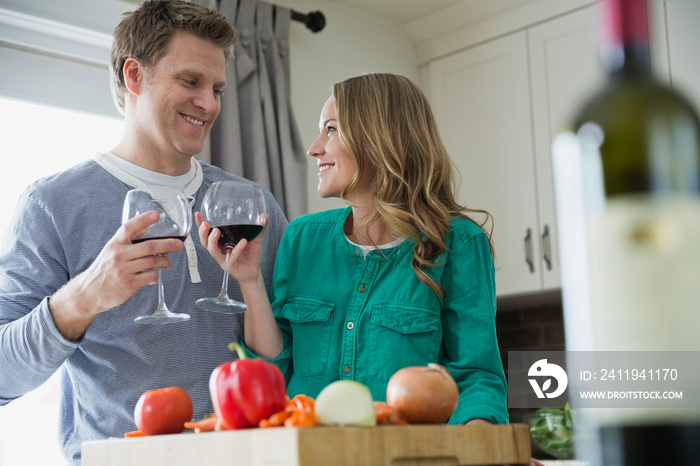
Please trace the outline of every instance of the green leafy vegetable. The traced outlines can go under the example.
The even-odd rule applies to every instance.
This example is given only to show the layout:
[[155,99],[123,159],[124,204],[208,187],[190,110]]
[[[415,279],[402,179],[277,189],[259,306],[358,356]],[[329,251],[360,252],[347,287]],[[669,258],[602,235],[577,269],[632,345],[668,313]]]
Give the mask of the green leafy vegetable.
[[544,452],[549,454],[559,459],[572,459],[574,456],[574,413],[567,402],[565,408],[543,408],[536,411],[530,422],[530,427],[531,437],[536,446]]

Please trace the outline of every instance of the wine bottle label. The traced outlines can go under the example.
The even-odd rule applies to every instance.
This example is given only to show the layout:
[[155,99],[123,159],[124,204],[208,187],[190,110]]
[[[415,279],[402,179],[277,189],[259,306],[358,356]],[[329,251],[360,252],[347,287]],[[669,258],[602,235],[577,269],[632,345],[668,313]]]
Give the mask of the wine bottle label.
[[[588,220],[589,275],[591,294],[591,306],[595,351],[700,351],[700,340],[696,334],[700,325],[700,278],[697,274],[697,267],[700,262],[700,201],[694,197],[659,200],[647,195],[631,195],[608,198],[605,210],[589,213]],[[629,423],[698,417],[694,411],[651,408],[630,410],[618,409],[589,412],[602,424]],[[688,387],[687,396],[697,396],[697,387]]]
[[693,198],[679,198],[661,201],[645,195],[631,195],[608,198],[605,210],[590,213],[588,219],[591,294],[596,350],[618,351],[623,350],[667,351],[700,350],[700,341],[697,337],[697,330],[700,326],[700,279],[697,275],[697,267],[700,262],[700,200]]
[[[606,198],[602,180],[602,166],[596,144],[587,145],[574,133],[561,133],[553,142],[553,167],[555,183],[567,347],[567,351],[610,352],[641,352],[698,351],[700,346],[697,330],[700,326],[700,278],[697,273],[700,255],[700,200],[691,196],[667,196],[664,201],[650,194],[622,195]],[[581,410],[581,418],[596,425],[659,423],[672,419],[698,420],[698,409],[657,407],[650,404],[633,408],[589,408]],[[683,390],[683,403],[693,402],[692,398],[700,398],[700,379],[689,371],[671,388]],[[572,390],[586,389],[590,384],[574,377],[571,381]]]

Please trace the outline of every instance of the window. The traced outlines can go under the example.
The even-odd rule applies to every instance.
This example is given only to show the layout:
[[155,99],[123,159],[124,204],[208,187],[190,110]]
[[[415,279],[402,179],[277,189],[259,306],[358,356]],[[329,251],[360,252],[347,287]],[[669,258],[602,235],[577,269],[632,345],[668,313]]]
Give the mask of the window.
[[[34,181],[91,158],[96,153],[110,150],[116,145],[123,131],[122,120],[0,98],[0,124],[6,167],[0,171],[0,234],[4,235],[18,197],[25,188]],[[5,406],[0,407],[0,464],[61,464],[65,461],[60,455],[57,441],[58,419],[58,372],[40,387]]]
[[0,98],[0,128],[2,128],[3,153],[7,162],[7,167],[0,171],[0,210],[0,232],[4,235],[17,199],[23,190],[34,181],[62,170],[90,158],[96,153],[110,150],[117,144],[123,130],[122,120],[13,100]]

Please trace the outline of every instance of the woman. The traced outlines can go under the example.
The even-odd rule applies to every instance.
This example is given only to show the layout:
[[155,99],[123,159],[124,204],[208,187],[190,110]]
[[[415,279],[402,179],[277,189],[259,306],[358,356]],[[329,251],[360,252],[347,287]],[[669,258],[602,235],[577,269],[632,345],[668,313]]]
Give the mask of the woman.
[[[260,255],[260,241],[238,243],[232,254],[231,275],[238,281],[249,309],[245,317],[245,344],[251,352],[275,362],[285,374],[290,397],[300,392],[315,397],[327,384],[340,379],[353,379],[368,385],[375,400],[385,400],[387,381],[401,367],[441,363],[451,372],[460,390],[460,402],[449,423],[507,423],[506,383],[497,343],[495,325],[495,282],[490,235],[470,216],[476,213],[490,218],[487,212],[468,209],[456,201],[453,166],[439,135],[428,101],[416,85],[404,77],[388,74],[366,74],[336,84],[320,115],[319,134],[307,153],[318,160],[319,172],[318,193],[323,197],[341,197],[350,206],[296,218],[287,229],[278,252],[270,305],[258,266]],[[224,256],[216,244],[220,233],[198,219],[201,243],[223,264]]]

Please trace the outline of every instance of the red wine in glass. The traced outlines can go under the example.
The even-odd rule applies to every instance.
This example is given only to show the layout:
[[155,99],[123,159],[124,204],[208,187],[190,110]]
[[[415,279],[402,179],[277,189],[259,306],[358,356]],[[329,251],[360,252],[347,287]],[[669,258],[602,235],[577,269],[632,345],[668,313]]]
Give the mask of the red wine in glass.
[[219,245],[226,249],[226,257],[224,261],[224,274],[220,291],[218,296],[201,298],[197,300],[196,304],[203,309],[216,312],[234,314],[244,312],[248,309],[245,303],[229,298],[227,293],[231,252],[241,239],[252,241],[261,234],[266,216],[266,209],[264,193],[260,188],[250,183],[233,180],[214,182],[206,192],[201,207],[202,219],[208,223],[212,228],[219,228],[221,236],[218,241]]
[[177,239],[183,242],[185,241],[187,237],[186,235],[182,236],[177,236],[173,235],[171,236],[157,236],[143,237],[131,240],[132,243],[135,244],[151,240],[162,239]]
[[[149,211],[156,211],[159,215],[158,221],[150,226],[141,237],[131,239],[131,243],[139,243],[150,240],[175,238],[184,242],[189,234],[192,224],[192,212],[187,198],[182,191],[176,189],[163,187],[131,189],[125,197],[122,213],[122,224],[136,216]],[[170,312],[165,303],[162,276],[162,269],[157,268],[158,278],[158,301],[156,308],[146,314],[136,318],[135,322],[139,324],[164,323],[185,321],[191,319],[189,314]]]
[[218,241],[220,245],[229,246],[235,246],[242,239],[246,239],[248,242],[253,240],[263,231],[263,226],[255,224],[238,224],[232,225],[217,226],[221,233],[221,235]]

